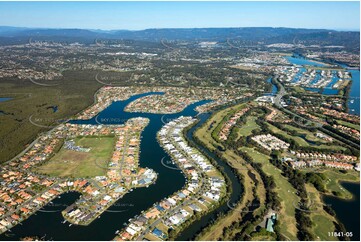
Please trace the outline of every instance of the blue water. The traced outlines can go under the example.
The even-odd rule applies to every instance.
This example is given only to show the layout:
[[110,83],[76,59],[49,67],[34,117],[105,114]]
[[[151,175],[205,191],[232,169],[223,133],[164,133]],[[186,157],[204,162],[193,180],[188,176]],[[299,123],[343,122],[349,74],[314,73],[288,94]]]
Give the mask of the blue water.
[[287,56],[288,57],[284,57],[291,63],[297,65],[308,65],[322,67],[326,65],[312,61],[309,60],[301,57]]
[[[156,139],[156,134],[164,124],[163,122],[167,122],[180,116],[194,116],[198,113],[193,108],[211,101],[206,100],[197,102],[188,106],[182,111],[178,113],[166,115],[145,113],[133,113],[125,112],[124,109],[130,102],[147,95],[164,93],[144,93],[146,94],[135,95],[127,100],[114,102],[104,110],[100,112],[98,116],[88,120],[73,120],[69,123],[99,125],[96,121],[106,124],[124,124],[128,119],[136,117],[145,117],[150,119],[149,123],[142,133],[140,149],[139,166],[153,169],[158,175],[156,182],[147,188],[138,188],[127,194],[119,200],[119,203],[129,205],[125,211],[121,213],[117,213],[105,212],[97,219],[88,226],[76,226],[68,227],[68,223],[64,224],[60,223],[64,220],[60,212],[52,213],[45,213],[39,212],[18,225],[11,229],[11,238],[0,234],[0,240],[18,240],[22,237],[27,236],[42,236],[46,234],[46,238],[50,240],[83,240],[87,241],[98,240],[110,240],[115,236],[114,232],[119,229],[123,228],[125,223],[131,218],[152,206],[156,202],[158,202],[164,198],[181,189],[185,184],[185,176],[178,170],[169,169],[162,165],[161,161],[163,157],[168,160],[172,159],[168,155],[160,146]],[[77,197],[70,194],[63,194],[63,197],[53,202],[59,202],[69,204],[73,203]],[[118,206],[112,206],[109,210],[119,210]]]
[[275,86],[272,82],[272,78],[270,78],[265,81],[272,84],[272,88],[271,93],[267,94],[270,95],[275,96],[276,95],[278,90],[276,84]]
[[353,196],[352,200],[346,200],[340,199],[336,197],[330,196],[324,196],[323,199],[326,205],[330,206],[336,213],[337,218],[343,223],[345,227],[347,232],[352,232],[353,236],[349,238],[352,241],[360,241],[360,216],[359,218],[360,212],[360,183],[347,183],[345,182],[340,184],[347,189]]
[[336,71],[332,71],[332,73],[331,82],[325,87],[330,88],[332,88],[334,84],[336,84],[340,78],[338,78],[337,73]]
[[[358,70],[347,70],[351,73],[352,77],[352,83],[349,95],[348,102],[349,113],[352,114],[360,115],[360,71]],[[353,103],[349,102],[353,99]]]
[[299,72],[297,72],[292,81],[294,83],[295,83],[299,82],[301,77],[302,77],[304,72],[306,72],[306,69],[304,68],[300,68]]
[[58,111],[58,106],[54,105],[55,106],[50,106],[46,108],[48,109],[52,109],[54,114],[56,112]]
[[[0,102],[3,102],[8,101],[13,99],[14,98],[10,98],[0,97]],[[0,110],[0,115],[5,115],[6,113],[4,111]]]
[[339,91],[336,89],[322,89],[324,90],[317,88],[313,88],[305,87],[304,89],[308,91],[317,92],[321,94],[328,95],[337,95]]
[[[348,70],[352,75],[352,85],[350,91],[350,96],[348,100],[349,113],[352,114],[360,115],[360,70]],[[339,91],[336,89],[328,89],[336,83],[338,79],[335,72],[331,82],[331,83],[326,86],[328,87],[322,90],[317,88],[305,88],[305,90],[321,93],[325,95],[337,95]],[[318,63],[301,57],[293,56],[294,57],[287,56],[286,59],[291,63],[297,65],[309,65],[321,67],[326,65]],[[292,82],[298,82],[300,75],[304,72],[305,68],[300,68],[300,71],[298,72]],[[347,69],[349,67],[341,64],[339,65]],[[351,100],[354,100],[354,102],[350,103]]]
[[14,99],[12,98],[0,97],[0,102],[3,102],[8,101]]
[[321,72],[322,71],[318,70],[316,72],[315,78],[309,83],[312,85],[318,82],[321,78]]

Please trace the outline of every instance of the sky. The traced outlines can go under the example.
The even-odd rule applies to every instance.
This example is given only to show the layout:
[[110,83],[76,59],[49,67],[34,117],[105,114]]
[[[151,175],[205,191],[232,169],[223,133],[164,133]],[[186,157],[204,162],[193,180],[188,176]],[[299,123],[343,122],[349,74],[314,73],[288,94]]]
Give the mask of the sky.
[[214,27],[284,27],[307,28],[321,28],[341,30],[360,30],[360,2],[355,2],[0,2],[0,26],[55,28],[77,28],[110,30],[115,29],[122,29],[137,30],[151,28],[191,28]]

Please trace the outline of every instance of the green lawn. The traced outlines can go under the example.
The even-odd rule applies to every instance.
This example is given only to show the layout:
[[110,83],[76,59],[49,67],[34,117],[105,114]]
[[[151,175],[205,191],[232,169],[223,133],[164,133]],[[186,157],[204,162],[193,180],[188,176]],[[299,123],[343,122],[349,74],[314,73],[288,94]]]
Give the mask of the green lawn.
[[328,236],[328,232],[330,232],[334,231],[334,225],[332,221],[327,217],[320,214],[312,214],[311,217],[314,227],[312,230],[317,239],[324,241],[334,240],[337,241],[337,238],[332,236]]
[[311,132],[306,129],[302,129],[291,125],[285,124],[285,128],[289,130],[293,130],[299,134],[304,134],[306,138],[307,139],[314,142],[328,143],[328,142],[320,138],[316,137],[316,135],[315,134]]
[[266,123],[269,127],[272,132],[283,136],[286,138],[293,139],[299,146],[308,147],[312,147],[322,149],[330,149],[335,151],[344,150],[345,150],[345,148],[340,146],[334,145],[312,145],[302,138],[301,137],[293,136],[290,135],[286,132],[268,123]]
[[337,124],[338,123],[342,125],[346,126],[350,128],[355,129],[360,131],[360,125],[355,124],[351,123],[341,120],[337,120]]
[[337,237],[328,237],[328,232],[334,231],[335,227],[333,223],[336,219],[325,211],[324,212],[323,206],[323,202],[320,194],[314,186],[307,183],[305,186],[311,206],[310,208],[312,212],[309,213],[312,223],[312,232],[315,236],[315,240],[321,240],[325,241],[330,240],[337,240]]
[[345,174],[342,173],[337,170],[333,169],[327,169],[322,172],[322,173],[326,175],[328,179],[325,183],[327,189],[329,193],[336,192],[340,194],[341,198],[351,199],[352,198],[352,194],[347,190],[341,186],[339,182],[342,181],[354,182],[358,182],[360,181],[359,174],[358,172],[353,170],[349,171]]
[[58,153],[53,156],[50,160],[40,167],[36,168],[36,172],[52,176],[65,177],[92,177],[105,175],[106,171],[104,168],[111,157],[114,149],[115,137],[83,137],[74,139],[76,145],[92,149],[88,152],[84,152],[69,150],[62,147]]
[[240,128],[238,130],[238,134],[242,136],[247,136],[251,135],[253,130],[257,129],[261,129],[260,128],[256,122],[255,122],[257,118],[256,116],[249,116],[245,119],[247,120],[245,124]]
[[[203,124],[200,128],[196,130],[196,136],[197,136],[202,139],[202,140],[209,149],[213,150],[219,146],[224,147],[221,143],[216,140],[212,138],[212,133],[215,129],[219,129],[218,132],[222,126],[225,121],[224,122],[224,117],[241,109],[245,107],[245,103],[241,103],[236,105],[217,112]],[[208,129],[212,123],[212,127],[209,131]],[[216,131],[215,134],[218,138],[218,134]]]
[[299,198],[296,194],[296,190],[292,186],[282,174],[282,172],[268,161],[269,157],[263,154],[252,148],[245,147],[241,147],[240,150],[245,151],[252,157],[254,161],[263,164],[262,168],[265,173],[270,176],[273,176],[276,184],[276,191],[280,199],[282,206],[279,217],[280,221],[280,225],[281,233],[293,240],[297,240],[297,232],[295,214],[295,208],[294,204],[298,204]]

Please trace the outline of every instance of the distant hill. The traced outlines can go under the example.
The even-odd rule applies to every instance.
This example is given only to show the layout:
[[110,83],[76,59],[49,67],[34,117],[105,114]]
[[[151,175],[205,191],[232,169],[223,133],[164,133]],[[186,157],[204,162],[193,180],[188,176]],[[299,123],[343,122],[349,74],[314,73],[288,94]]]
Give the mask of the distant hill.
[[10,43],[12,41],[16,43],[27,42],[31,38],[34,40],[62,41],[69,42],[95,43],[95,39],[129,39],[147,41],[158,41],[162,39],[173,40],[204,41],[218,41],[222,42],[231,39],[267,44],[278,43],[296,43],[311,44],[334,45],[342,45],[348,48],[359,48],[359,42],[360,31],[340,31],[321,29],[278,28],[264,27],[225,28],[194,28],[174,29],[170,28],[166,29],[148,29],[136,31],[124,30],[114,30],[110,31],[98,30],[74,29],[19,28],[13,27],[0,26],[0,44]]

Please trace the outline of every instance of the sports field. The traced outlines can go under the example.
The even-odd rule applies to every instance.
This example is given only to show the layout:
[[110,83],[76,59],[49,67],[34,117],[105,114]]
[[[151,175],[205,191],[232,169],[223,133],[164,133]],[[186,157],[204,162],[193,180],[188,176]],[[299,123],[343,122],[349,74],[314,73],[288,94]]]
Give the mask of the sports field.
[[82,137],[74,139],[76,146],[80,146],[84,148],[90,148],[89,152],[76,151],[67,149],[62,147],[58,153],[53,156],[50,160],[43,165],[37,168],[36,171],[40,173],[52,176],[65,177],[91,177],[105,175],[106,171],[105,167],[112,155],[114,149],[115,137]]

